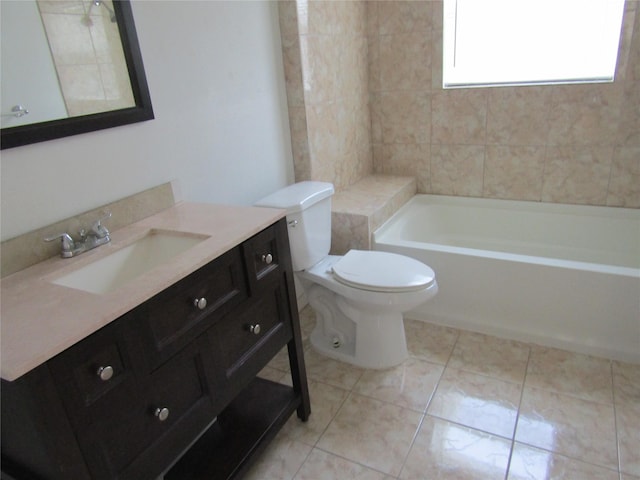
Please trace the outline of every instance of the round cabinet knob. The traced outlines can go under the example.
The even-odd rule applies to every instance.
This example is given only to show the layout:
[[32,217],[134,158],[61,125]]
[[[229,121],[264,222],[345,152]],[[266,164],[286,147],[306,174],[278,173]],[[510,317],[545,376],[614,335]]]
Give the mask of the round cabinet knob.
[[156,408],[155,412],[154,413],[155,417],[157,417],[159,421],[163,422],[164,421],[169,417],[169,409],[165,407],[161,407],[163,408]]
[[268,253],[269,254],[263,254],[261,258],[262,262],[268,265],[272,263],[273,259],[273,258],[272,254]]
[[113,367],[109,366],[102,366],[97,369],[96,373],[99,378],[103,381],[107,381],[111,379],[113,375],[114,371]]
[[198,299],[199,298],[194,299],[193,303],[198,309],[203,310],[205,309],[207,305],[207,301],[206,298],[203,297]]
[[254,325],[249,325],[249,331],[254,334],[257,335],[260,333],[261,329],[261,328],[260,324],[256,324]]

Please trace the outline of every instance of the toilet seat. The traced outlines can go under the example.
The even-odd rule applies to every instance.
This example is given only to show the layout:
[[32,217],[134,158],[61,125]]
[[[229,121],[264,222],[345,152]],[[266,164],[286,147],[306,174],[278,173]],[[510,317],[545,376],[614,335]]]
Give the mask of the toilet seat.
[[363,290],[391,293],[412,292],[422,290],[429,287],[435,283],[435,273],[430,267],[412,258],[388,252],[351,250],[333,265],[332,270],[333,275],[336,280],[346,285]]

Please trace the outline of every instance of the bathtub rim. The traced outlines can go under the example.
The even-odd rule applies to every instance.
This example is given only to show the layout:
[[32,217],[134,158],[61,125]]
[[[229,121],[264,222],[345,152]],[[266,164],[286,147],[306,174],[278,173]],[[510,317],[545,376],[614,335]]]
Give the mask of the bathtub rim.
[[638,220],[638,234],[640,240],[640,210],[635,208],[569,204],[514,200],[491,199],[476,197],[465,197],[429,194],[416,194],[411,198],[371,234],[371,248],[375,249],[376,245],[388,244],[470,256],[476,256],[498,260],[519,262],[559,268],[569,268],[593,272],[620,275],[636,278],[640,278],[640,267],[632,267],[548,257],[448,245],[443,243],[426,242],[402,239],[390,231],[397,221],[399,216],[407,210],[411,209],[415,204],[427,200],[433,205],[467,206],[470,202],[474,202],[474,206],[481,208],[516,211],[521,210],[538,213],[543,209],[545,213],[576,215],[581,217],[596,216],[602,216],[606,211],[606,216],[621,219]]

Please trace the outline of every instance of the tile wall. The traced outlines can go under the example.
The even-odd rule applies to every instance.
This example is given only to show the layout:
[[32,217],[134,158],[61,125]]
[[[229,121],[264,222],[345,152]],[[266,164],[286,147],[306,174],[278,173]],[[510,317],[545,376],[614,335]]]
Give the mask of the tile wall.
[[372,173],[368,79],[366,21],[366,6],[364,1],[313,1],[300,0],[280,2],[280,21],[296,181],[315,180],[332,182],[339,191]]
[[[333,181],[340,190],[372,172],[416,176],[419,192],[440,194],[566,203],[640,207],[640,26],[638,0],[627,0],[616,81],[610,84],[442,90],[441,86],[442,4],[440,0],[426,1],[367,1],[363,2],[281,1],[281,22],[296,178]],[[361,101],[348,101],[362,98],[362,70],[367,72],[368,110]],[[357,145],[357,155],[346,155],[346,146]],[[363,18],[365,22],[366,43],[359,37]],[[366,156],[369,148],[372,153],[372,166]],[[367,66],[363,68],[361,55],[366,55]],[[364,145],[368,135],[371,144]]]

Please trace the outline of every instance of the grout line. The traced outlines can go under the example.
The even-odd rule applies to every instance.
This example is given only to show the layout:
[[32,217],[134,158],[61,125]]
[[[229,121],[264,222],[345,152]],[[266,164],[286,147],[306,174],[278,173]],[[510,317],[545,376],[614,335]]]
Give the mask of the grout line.
[[531,360],[532,352],[531,346],[528,346],[528,353],[527,364],[525,370],[525,374],[522,383],[520,397],[512,436],[510,453],[507,465],[507,469],[505,473],[505,479],[508,478],[509,473],[511,468],[511,463],[515,446],[517,428],[519,423],[522,404],[525,389],[526,381],[529,369],[529,365]]
[[616,406],[615,379],[613,371],[613,361],[610,360],[609,363],[610,367],[611,379],[612,399],[612,403],[614,416],[614,423],[616,446],[616,450],[618,471],[619,477],[622,478],[622,468],[620,452],[620,445],[618,423],[617,409]]

